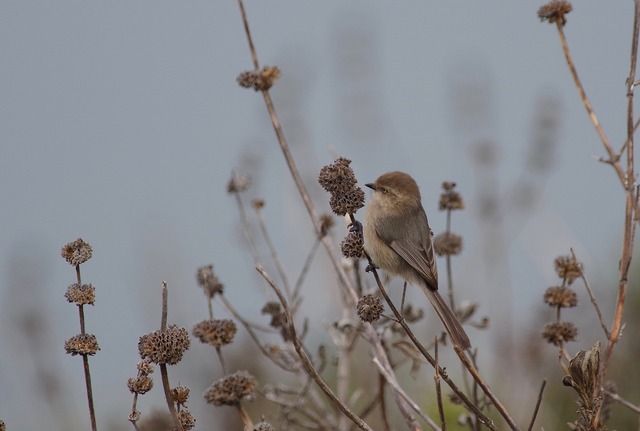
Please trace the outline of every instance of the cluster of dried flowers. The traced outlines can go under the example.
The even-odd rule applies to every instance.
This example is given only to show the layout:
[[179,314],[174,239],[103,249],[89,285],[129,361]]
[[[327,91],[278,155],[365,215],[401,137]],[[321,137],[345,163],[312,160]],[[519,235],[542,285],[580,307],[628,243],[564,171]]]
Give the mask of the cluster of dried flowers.
[[265,66],[259,70],[245,71],[239,74],[236,80],[239,85],[244,88],[251,88],[255,91],[266,91],[270,89],[279,78],[281,73],[279,68],[276,66]]
[[578,332],[576,326],[571,322],[561,320],[561,309],[574,307],[578,304],[576,292],[570,286],[582,273],[582,265],[572,256],[560,256],[555,259],[554,263],[556,272],[562,281],[561,285],[549,287],[545,292],[543,298],[545,303],[551,307],[556,308],[557,312],[557,316],[556,321],[545,325],[542,335],[547,342],[555,346],[562,347],[566,342],[575,341]]

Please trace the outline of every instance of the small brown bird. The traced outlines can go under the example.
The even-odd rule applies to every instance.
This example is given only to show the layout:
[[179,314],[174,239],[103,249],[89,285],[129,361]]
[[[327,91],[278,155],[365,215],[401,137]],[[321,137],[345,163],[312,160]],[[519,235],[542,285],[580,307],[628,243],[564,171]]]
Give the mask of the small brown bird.
[[365,216],[364,237],[364,249],[376,266],[394,275],[399,275],[406,281],[421,287],[450,335],[454,344],[464,350],[470,347],[470,340],[457,318],[438,292],[438,278],[431,233],[426,214],[421,203],[421,195],[417,184],[411,176],[402,172],[395,171],[383,174],[375,182],[365,185],[373,190],[372,197]]

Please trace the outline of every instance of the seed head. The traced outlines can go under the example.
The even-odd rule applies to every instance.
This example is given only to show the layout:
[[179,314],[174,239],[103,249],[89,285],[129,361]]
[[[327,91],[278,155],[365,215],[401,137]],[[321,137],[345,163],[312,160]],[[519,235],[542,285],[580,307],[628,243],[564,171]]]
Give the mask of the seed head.
[[185,328],[173,324],[168,326],[165,332],[158,330],[144,335],[140,337],[138,345],[139,352],[141,359],[147,359],[151,362],[158,364],[176,365],[182,358],[183,354],[190,346],[190,342],[188,332]]
[[257,383],[255,378],[246,371],[238,371],[214,382],[204,393],[204,397],[207,402],[216,406],[229,405],[237,405],[242,399],[252,396]]
[[99,347],[96,336],[92,334],[79,334],[65,341],[65,349],[67,353],[73,356],[78,355],[95,355],[100,348]]
[[438,235],[434,239],[433,246],[434,244],[434,250],[437,255],[442,256],[458,255],[462,249],[462,245],[463,241],[461,236],[450,232],[445,232]]
[[138,372],[145,375],[152,374],[154,370],[154,366],[147,360],[142,360],[144,361],[140,361],[137,365]]
[[460,210],[464,209],[464,204],[461,195],[455,190],[456,184],[455,182],[443,182],[442,187],[443,191],[440,196],[439,204],[439,208],[441,211],[448,210]]
[[70,264],[74,266],[80,265],[88,260],[92,257],[92,248],[89,243],[84,242],[80,237],[76,240],[68,243],[62,247],[61,252],[61,256]]
[[261,422],[254,426],[252,430],[253,431],[276,431],[274,427],[269,423],[265,420],[264,416],[262,417],[261,418]]
[[276,66],[264,66],[261,70],[245,71],[239,74],[236,80],[241,87],[246,88],[252,88],[256,91],[268,91],[279,78],[281,73],[279,68]]
[[217,348],[232,342],[237,330],[235,323],[231,320],[225,319],[220,320],[205,320],[195,325],[192,330],[192,334],[196,337],[199,338],[202,343],[209,344]]
[[363,236],[361,231],[350,231],[347,235],[345,239],[341,244],[341,249],[343,256],[349,258],[353,258],[360,259],[363,255],[363,251],[364,241]]
[[196,420],[188,410],[182,410],[178,412],[177,413],[178,419],[181,425],[182,429],[187,431],[190,430],[195,427]]
[[213,265],[207,265],[198,268],[197,273],[197,281],[199,285],[203,288],[208,298],[213,298],[215,294],[222,294],[224,289],[224,285],[220,281],[213,271]]
[[544,297],[544,302],[552,307],[563,308],[569,308],[577,306],[577,297],[576,292],[572,289],[568,287],[557,286],[553,286],[548,288],[545,292]]
[[139,394],[140,395],[144,394],[152,389],[153,385],[153,379],[146,375],[142,375],[135,378],[128,378],[128,387],[130,392]]
[[324,214],[320,216],[321,228],[321,233],[323,237],[326,236],[330,229],[334,226],[335,222],[333,218],[330,214]]
[[272,301],[264,305],[261,311],[262,314],[267,314],[271,315],[271,319],[270,326],[280,330],[282,336],[285,341],[292,341],[292,336],[289,330],[286,314],[279,303]]
[[178,406],[183,407],[186,405],[190,392],[189,388],[184,386],[177,386],[171,390],[173,400]]
[[384,311],[384,307],[380,298],[380,297],[370,294],[366,294],[358,300],[357,305],[357,312],[358,316],[362,321],[371,323],[377,321],[380,317]]
[[577,329],[573,323],[569,322],[556,322],[545,325],[542,335],[547,342],[556,346],[560,346],[564,343],[572,341],[575,341],[577,334]]
[[249,177],[232,173],[232,177],[227,184],[227,192],[231,194],[236,193],[240,193],[246,191],[250,187],[251,181]]
[[333,164],[327,165],[321,168],[318,180],[321,186],[327,191],[331,193],[345,194],[352,190],[357,183],[353,170],[350,166],[351,160],[340,156]]
[[582,264],[576,260],[573,256],[559,256],[554,260],[555,269],[559,277],[566,280],[567,284],[572,284],[575,279],[581,277],[582,273]]
[[330,199],[330,206],[333,212],[341,216],[348,214],[352,214],[364,206],[365,194],[363,190],[358,186],[343,194],[333,193]]
[[563,27],[567,21],[565,15],[572,11],[572,5],[569,1],[563,0],[552,0],[539,8],[538,12],[538,16],[541,21],[547,21],[550,23],[554,23],[559,22]]
[[74,303],[78,305],[94,305],[95,299],[95,288],[90,284],[80,284],[76,283],[69,286],[66,291],[65,296],[70,303]]

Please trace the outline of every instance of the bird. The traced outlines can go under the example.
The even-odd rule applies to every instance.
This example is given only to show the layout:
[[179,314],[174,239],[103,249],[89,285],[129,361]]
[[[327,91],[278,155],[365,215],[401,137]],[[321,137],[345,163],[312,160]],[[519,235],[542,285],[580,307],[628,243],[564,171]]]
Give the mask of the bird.
[[454,345],[464,350],[470,348],[471,344],[468,336],[456,316],[438,292],[438,276],[431,231],[426,214],[422,205],[420,191],[416,182],[409,174],[398,171],[384,173],[373,182],[364,185],[373,190],[371,201],[368,206],[364,223],[364,249],[375,267],[382,269],[391,275],[401,276],[408,283],[419,286],[426,295],[451,338]]

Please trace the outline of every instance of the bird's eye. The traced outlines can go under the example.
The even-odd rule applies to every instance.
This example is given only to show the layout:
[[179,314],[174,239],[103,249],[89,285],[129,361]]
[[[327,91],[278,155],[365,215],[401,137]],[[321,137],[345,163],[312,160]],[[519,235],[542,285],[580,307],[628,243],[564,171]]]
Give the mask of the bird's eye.
[[383,194],[387,194],[388,192],[388,191],[385,187],[381,187],[383,188],[380,188],[380,190]]

